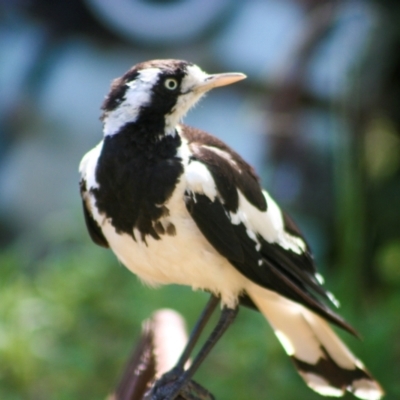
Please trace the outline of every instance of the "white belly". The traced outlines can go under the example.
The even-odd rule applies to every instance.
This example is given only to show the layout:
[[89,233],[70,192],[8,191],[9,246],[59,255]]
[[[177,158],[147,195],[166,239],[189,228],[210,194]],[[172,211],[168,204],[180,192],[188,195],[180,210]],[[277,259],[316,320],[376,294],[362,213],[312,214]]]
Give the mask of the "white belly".
[[166,205],[170,212],[168,219],[176,228],[176,236],[161,235],[161,239],[157,240],[150,236],[146,237],[146,243],[140,239],[140,233],[135,235],[136,241],[129,234],[117,234],[113,226],[109,222],[103,221],[103,231],[110,246],[121,262],[147,284],[153,285],[173,283],[187,285],[195,289],[206,289],[221,297],[223,303],[231,307],[236,305],[238,296],[245,288],[248,281],[223,257],[212,247],[199,230],[187,210],[183,200],[184,184],[178,184],[173,196]]

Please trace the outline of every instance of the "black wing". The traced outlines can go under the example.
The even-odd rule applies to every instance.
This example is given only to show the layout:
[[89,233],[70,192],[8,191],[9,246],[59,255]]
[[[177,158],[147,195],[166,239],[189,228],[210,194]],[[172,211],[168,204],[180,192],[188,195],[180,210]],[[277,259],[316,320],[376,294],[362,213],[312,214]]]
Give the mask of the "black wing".
[[[185,127],[184,134],[188,140],[193,155],[192,160],[205,165],[212,176],[218,195],[212,200],[205,193],[197,192],[189,187],[184,197],[187,209],[200,230],[217,251],[222,255],[247,278],[261,286],[274,291],[309,308],[349,332],[356,334],[355,330],[325,304],[321,299],[331,300],[332,296],[323,288],[316,277],[316,270],[312,255],[299,230],[290,218],[274,205],[268,203],[260,187],[258,179],[253,170],[234,152],[221,142],[203,132],[191,129]],[[261,220],[268,222],[267,212],[279,213],[274,217],[280,218],[282,223],[280,228],[287,239],[297,241],[304,245],[297,252],[277,241],[269,241],[258,231],[249,231],[249,224],[239,220],[232,221],[232,213],[240,216],[239,191],[243,195],[248,207],[253,207],[255,215]]]
[[[211,201],[206,195],[187,192],[185,197],[186,207],[202,233],[220,254],[224,256],[246,277],[257,284],[280,294],[309,308],[337,325],[353,334],[357,335],[354,329],[322,302],[319,300],[318,296],[329,299],[328,293],[323,289],[314,276],[307,271],[311,267],[307,265],[311,259],[307,254],[299,255],[282,248],[277,244],[270,244],[257,234],[258,243],[249,236],[244,224],[232,224],[224,207],[219,200]],[[257,250],[257,244],[262,242],[261,249]]]

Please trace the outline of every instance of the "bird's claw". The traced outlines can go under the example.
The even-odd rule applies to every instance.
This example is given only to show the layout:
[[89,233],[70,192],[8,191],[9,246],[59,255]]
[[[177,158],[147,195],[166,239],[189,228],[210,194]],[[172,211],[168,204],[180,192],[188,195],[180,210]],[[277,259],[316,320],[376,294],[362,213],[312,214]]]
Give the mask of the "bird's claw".
[[184,400],[215,400],[213,396],[205,389],[193,380],[186,381],[182,374],[185,372],[179,368],[175,368],[164,374],[160,379],[156,381],[151,390],[149,396],[145,396],[145,400],[171,400],[175,399]]
[[178,385],[181,385],[181,382],[178,383],[179,379],[182,375],[184,371],[179,368],[173,368],[173,369],[162,375],[160,379],[155,382],[151,390],[151,394],[148,400],[171,400],[173,399],[172,395],[175,394]]

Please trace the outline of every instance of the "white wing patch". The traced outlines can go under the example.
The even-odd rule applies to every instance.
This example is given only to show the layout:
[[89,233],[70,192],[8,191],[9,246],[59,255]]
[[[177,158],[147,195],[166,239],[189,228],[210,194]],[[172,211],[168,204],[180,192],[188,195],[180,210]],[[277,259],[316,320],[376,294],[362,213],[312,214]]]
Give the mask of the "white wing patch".
[[[232,224],[237,225],[241,223],[245,224],[247,235],[255,242],[257,252],[262,248],[257,238],[258,233],[269,243],[276,243],[286,250],[290,250],[300,255],[306,251],[306,244],[301,238],[291,235],[285,231],[284,223],[282,213],[279,207],[266,191],[262,191],[267,203],[267,211],[261,211],[251,204],[238,189],[239,205],[236,213],[230,212],[229,215]],[[188,189],[194,193],[198,193],[206,195],[213,202],[216,197],[220,197],[214,180],[211,173],[203,163],[195,160],[190,160],[190,152],[187,142],[183,142],[179,154],[185,165],[185,176],[187,183]],[[211,146],[201,146],[209,149],[230,162],[236,164],[227,153]]]
[[306,244],[302,239],[291,235],[285,231],[282,213],[280,209],[275,202],[265,190],[263,193],[267,203],[267,211],[261,211],[248,202],[242,193],[238,190],[239,198],[239,207],[237,213],[230,213],[230,217],[233,224],[238,224],[243,223],[246,227],[248,231],[254,232],[260,234],[264,239],[270,243],[276,243],[286,250],[290,250],[298,254],[304,253],[306,249]]
[[201,147],[209,150],[213,152],[219,156],[220,157],[226,160],[240,172],[241,172],[240,168],[238,168],[237,164],[233,159],[230,154],[216,147],[212,146],[205,145],[201,145]]
[[184,177],[186,182],[186,190],[191,191],[194,195],[197,193],[206,195],[213,202],[218,195],[217,187],[211,174],[206,165],[198,161],[191,159],[192,152],[190,150],[188,142],[181,135],[181,128],[179,125],[176,129],[177,133],[181,136],[182,144],[180,147],[177,155],[181,158],[184,165],[185,171]]
[[191,190],[194,194],[197,193],[206,195],[211,201],[214,201],[217,195],[217,190],[216,185],[212,176],[207,167],[202,163],[198,161],[192,160],[187,166],[185,175],[189,190]]

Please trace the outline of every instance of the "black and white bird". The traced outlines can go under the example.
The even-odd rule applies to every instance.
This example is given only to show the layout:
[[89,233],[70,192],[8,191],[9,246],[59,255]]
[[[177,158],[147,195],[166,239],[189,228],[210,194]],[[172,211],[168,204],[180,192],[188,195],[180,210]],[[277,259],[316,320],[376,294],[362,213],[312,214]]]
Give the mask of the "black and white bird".
[[[199,331],[219,300],[222,305],[221,318],[211,341],[216,341],[233,320],[239,305],[247,305],[260,311],[270,323],[278,339],[309,387],[325,396],[342,396],[347,390],[360,399],[375,400],[382,398],[383,390],[361,363],[348,349],[330,327],[332,323],[354,334],[354,329],[326,305],[327,300],[335,303],[333,296],[323,288],[321,276],[317,272],[309,246],[292,220],[260,186],[256,172],[239,155],[220,140],[202,131],[182,124],[181,120],[189,109],[210,89],[240,81],[246,77],[240,73],[207,74],[194,64],[179,60],[154,60],[135,65],[121,77],[114,80],[102,106],[104,131],[104,139],[83,157],[80,166],[80,185],[86,223],[91,237],[98,245],[111,248],[121,262],[148,285],[181,284],[210,292],[212,297],[199,323]],[[175,371],[181,370],[198,336],[195,332]],[[191,376],[212,346],[208,345],[186,373]],[[178,386],[176,390],[155,398],[174,398],[179,390]]]

